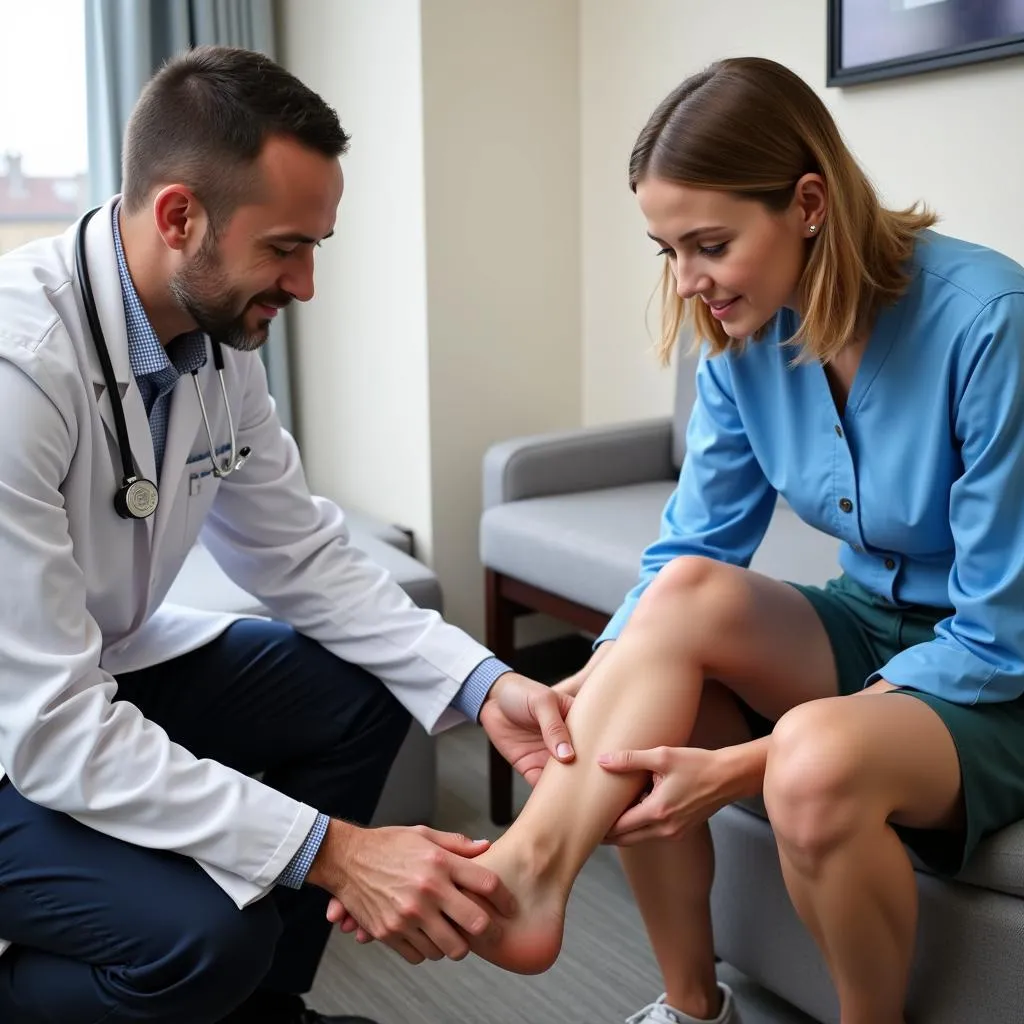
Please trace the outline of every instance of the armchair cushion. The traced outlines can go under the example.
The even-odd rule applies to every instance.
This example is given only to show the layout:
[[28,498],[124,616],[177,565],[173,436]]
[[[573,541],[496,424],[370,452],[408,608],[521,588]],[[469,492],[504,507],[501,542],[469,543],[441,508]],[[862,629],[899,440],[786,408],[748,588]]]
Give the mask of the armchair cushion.
[[[661,513],[675,485],[669,480],[510,502],[486,509],[481,520],[481,558],[484,566],[549,592],[611,615],[617,610],[624,596],[637,582],[642,551],[658,535]],[[765,539],[752,562],[752,568],[769,576],[818,585],[837,572],[838,541],[804,525],[787,505],[780,500]]]
[[675,484],[669,480],[509,502],[485,509],[481,523],[481,556],[484,566],[564,598],[611,615],[617,609],[625,593],[636,583],[641,551],[657,534],[660,514]]

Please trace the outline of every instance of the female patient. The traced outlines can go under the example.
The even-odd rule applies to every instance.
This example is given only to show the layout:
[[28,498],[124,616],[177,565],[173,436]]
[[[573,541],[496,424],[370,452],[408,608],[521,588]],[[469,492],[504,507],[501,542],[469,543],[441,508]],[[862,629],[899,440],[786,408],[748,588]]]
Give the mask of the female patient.
[[[884,208],[842,141],[826,107],[800,79],[770,60],[725,60],[684,82],[656,110],[636,143],[628,171],[652,240],[666,260],[663,356],[668,357],[686,306],[703,343],[685,462],[658,539],[644,554],[641,580],[609,624],[588,667],[561,687],[577,695],[568,720],[578,756],[573,764],[549,762],[518,820],[479,860],[494,867],[518,897],[520,911],[495,942],[473,942],[476,953],[515,971],[542,971],[558,954],[567,895],[585,859],[606,836],[617,842],[663,975],[667,994],[632,1018],[638,1022],[738,1021],[731,994],[715,981],[709,898],[714,859],[706,818],[729,801],[763,792],[791,899],[821,950],[838,992],[843,1024],[901,1023],[916,923],[916,888],[904,841],[938,872],[956,873],[983,835],[1024,816],[1024,408],[1024,269],[995,252],[931,232],[930,213]],[[841,539],[841,575],[822,589],[776,582],[746,568],[768,525],[778,492],[806,522]]]

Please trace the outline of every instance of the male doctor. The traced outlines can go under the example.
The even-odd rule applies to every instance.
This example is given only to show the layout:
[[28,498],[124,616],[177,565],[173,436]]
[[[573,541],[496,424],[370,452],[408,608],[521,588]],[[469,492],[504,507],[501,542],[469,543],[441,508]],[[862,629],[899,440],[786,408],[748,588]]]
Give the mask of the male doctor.
[[[411,715],[430,730],[478,717],[502,753],[532,780],[550,753],[570,759],[564,702],[542,685],[516,675],[461,631],[414,605],[388,576],[351,545],[338,507],[309,494],[295,444],[278,422],[258,353],[280,308],[313,297],[314,249],[332,234],[344,182],[338,159],[349,142],[332,108],[261,54],[204,47],[170,62],[149,82],[132,115],[124,141],[123,192],[62,237],[32,243],[0,259],[0,738],[0,900],[0,1020],[7,1024],[117,1024],[121,1022],[307,1024],[365,1019],[321,1016],[303,1005],[331,926],[325,912],[384,941],[411,962],[466,955],[466,936],[495,926],[515,908],[500,880],[471,859],[483,846],[424,828],[366,828]],[[226,573],[270,607],[276,621],[205,614],[162,603],[199,533]]]

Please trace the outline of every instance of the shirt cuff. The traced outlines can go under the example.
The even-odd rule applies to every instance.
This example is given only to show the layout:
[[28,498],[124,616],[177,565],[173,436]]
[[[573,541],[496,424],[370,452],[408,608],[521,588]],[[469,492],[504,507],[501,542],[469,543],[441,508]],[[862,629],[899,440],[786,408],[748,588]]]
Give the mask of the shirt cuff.
[[319,814],[313,826],[302,845],[277,879],[276,884],[287,888],[298,889],[302,887],[318,851],[326,834],[330,818],[323,814]]
[[483,704],[495,681],[501,676],[514,670],[496,657],[489,657],[479,664],[469,675],[451,702],[450,707],[476,722]]

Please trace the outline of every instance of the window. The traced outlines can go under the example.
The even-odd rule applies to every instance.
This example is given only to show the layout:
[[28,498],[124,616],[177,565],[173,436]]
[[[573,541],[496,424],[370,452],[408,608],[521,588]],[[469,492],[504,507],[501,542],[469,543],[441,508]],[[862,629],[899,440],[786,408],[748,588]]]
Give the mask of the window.
[[88,203],[84,0],[34,0],[4,6],[4,30],[0,35],[0,254],[35,238],[58,234],[81,214]]

